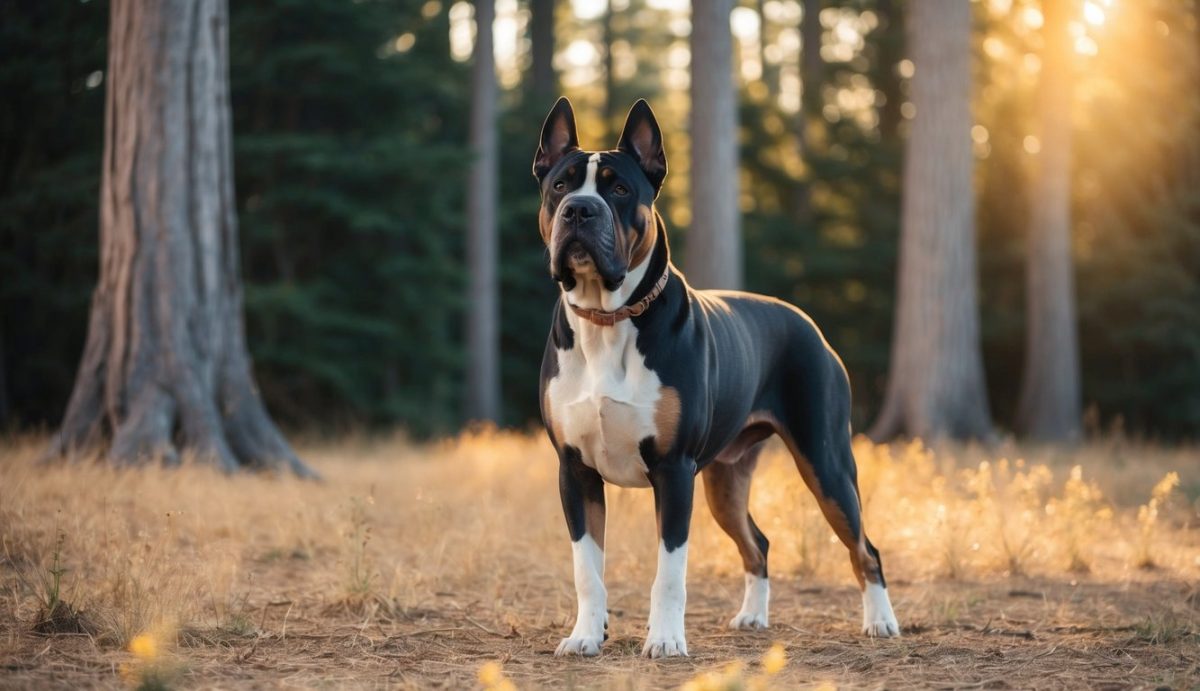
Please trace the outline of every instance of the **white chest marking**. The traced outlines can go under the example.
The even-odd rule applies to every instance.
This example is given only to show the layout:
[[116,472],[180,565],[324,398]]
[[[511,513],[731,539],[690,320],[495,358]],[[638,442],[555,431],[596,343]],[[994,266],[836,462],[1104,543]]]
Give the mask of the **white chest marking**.
[[584,464],[597,470],[606,481],[624,487],[648,487],[647,469],[638,446],[645,438],[657,436],[656,410],[663,391],[658,374],[648,368],[636,347],[637,331],[628,320],[609,327],[600,327],[583,321],[567,309],[566,314],[575,335],[574,349],[557,351],[559,374],[548,383],[547,394],[551,415],[563,438],[559,442],[579,448]]

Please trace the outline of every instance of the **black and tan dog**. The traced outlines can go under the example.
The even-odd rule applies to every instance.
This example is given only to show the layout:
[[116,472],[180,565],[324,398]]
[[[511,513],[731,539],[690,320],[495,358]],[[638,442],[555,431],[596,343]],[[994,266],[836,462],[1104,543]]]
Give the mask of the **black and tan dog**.
[[616,150],[590,153],[579,148],[573,112],[567,99],[559,99],[544,124],[533,171],[541,186],[540,232],[549,250],[551,274],[562,285],[540,374],[543,421],[560,458],[560,492],[573,549],[578,615],[572,634],[558,645],[557,654],[597,655],[606,636],[607,606],[604,582],[605,484],[653,488],[660,541],[657,576],[652,586],[648,636],[642,653],[651,657],[687,655],[684,621],[686,564],[695,477],[702,473],[708,504],[717,521],[737,544],[746,572],[742,610],[729,622],[733,628],[765,628],[768,624],[768,542],[747,511],[750,484],[760,446],[772,433],[781,436],[831,526],[846,547],[863,595],[863,632],[875,637],[900,634],[887,593],[880,556],[863,531],[856,465],[850,446],[850,390],[843,364],[803,312],[778,300],[740,292],[693,290],[671,263],[665,225],[653,206],[667,171],[660,130],[649,106],[640,100],[632,107]]

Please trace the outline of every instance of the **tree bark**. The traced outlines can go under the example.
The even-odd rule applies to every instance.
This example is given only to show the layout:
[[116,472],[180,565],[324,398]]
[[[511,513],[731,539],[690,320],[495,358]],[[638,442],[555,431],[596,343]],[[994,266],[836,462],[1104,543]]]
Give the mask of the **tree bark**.
[[535,103],[540,110],[547,110],[556,96],[557,83],[553,65],[555,46],[555,0],[531,0],[531,40],[532,90]]
[[[800,31],[801,35],[800,68],[801,82],[801,106],[798,113],[797,142],[801,159],[810,164],[817,159],[811,149],[812,137],[809,130],[822,119],[823,99],[821,89],[824,79],[824,63],[820,53],[823,32],[819,18],[821,0],[803,0]],[[794,213],[799,225],[805,228],[813,228],[813,213],[811,197],[812,175],[811,170],[806,179],[797,189],[793,205]]]
[[603,67],[604,77],[604,98],[603,107],[604,137],[603,142],[614,143],[619,139],[620,133],[614,121],[617,115],[616,94],[616,83],[612,50],[614,40],[613,15],[612,3],[609,1],[602,16]]
[[111,6],[104,149],[101,186],[100,277],[93,295],[85,350],[63,423],[47,451],[52,456],[72,455],[106,446],[108,459],[122,464],[157,458],[172,464],[187,450],[227,471],[243,468],[282,469],[307,477],[315,474],[297,458],[267,414],[255,386],[245,342],[233,187],[228,69],[228,12],[225,0],[165,0],[154,3],[114,0]]
[[738,157],[737,108],[732,65],[732,38],[730,26],[732,0],[695,0],[692,4],[693,30],[691,36],[691,113],[690,118],[692,149],[691,174],[692,220],[686,244],[686,265],[690,283],[701,288],[740,288],[742,284],[742,248],[738,199],[739,176]]
[[470,419],[498,421],[500,416],[499,367],[497,245],[497,186],[498,180],[496,127],[497,89],[492,31],[494,16],[494,0],[475,0],[476,38],[473,57],[470,126],[470,143],[473,154],[468,191],[468,223],[469,307],[467,316],[468,364],[467,414]]
[[971,57],[971,3],[915,0],[908,5],[907,32],[909,49],[916,68],[911,87],[916,113],[907,145],[902,203],[902,230],[896,319],[885,402],[870,435],[878,441],[901,433],[926,438],[985,438],[992,435],[980,349],[974,226],[973,157],[970,137]]
[[801,20],[801,63],[800,67],[802,91],[802,114],[812,118],[822,117],[821,107],[822,101],[820,89],[824,73],[824,62],[820,53],[823,32],[819,17],[822,4],[821,0],[803,0]]
[[1071,3],[1044,3],[1044,47],[1038,94],[1041,148],[1028,238],[1026,359],[1016,419],[1018,430],[1030,437],[1048,441],[1072,441],[1080,438],[1082,413],[1079,358],[1070,238],[1070,182],[1072,77],[1070,73],[1071,48],[1068,29]]

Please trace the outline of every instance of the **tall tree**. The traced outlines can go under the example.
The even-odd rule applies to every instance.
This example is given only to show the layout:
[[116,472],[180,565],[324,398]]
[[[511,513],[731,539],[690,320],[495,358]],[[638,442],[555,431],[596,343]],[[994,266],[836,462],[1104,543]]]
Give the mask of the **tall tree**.
[[984,380],[977,299],[970,103],[971,95],[971,3],[915,0],[908,5],[907,32],[909,50],[916,69],[911,85],[911,95],[916,111],[907,145],[902,198],[902,230],[897,305],[887,389],[882,410],[869,435],[880,440],[902,433],[923,437],[987,437],[990,433],[990,418]]
[[109,435],[108,458],[121,463],[153,458],[176,462],[181,446],[229,471],[243,467],[287,469],[301,475],[313,474],[295,455],[265,411],[254,382],[244,336],[236,215],[234,208],[228,75],[228,12],[225,0],[165,0],[159,3],[113,0],[110,17],[105,140],[101,175],[100,278],[94,291],[85,350],[65,417],[49,451],[58,456],[95,446]]
[[802,116],[813,118],[821,117],[821,96],[820,87],[824,80],[824,64],[821,52],[823,31],[820,21],[821,0],[803,0],[801,19],[801,35],[800,70],[802,86]]
[[557,83],[553,65],[553,60],[555,49],[555,0],[531,0],[530,32],[531,44],[531,90],[536,107],[546,111],[556,95]]
[[1080,436],[1082,411],[1079,354],[1071,249],[1070,190],[1072,77],[1069,23],[1073,2],[1044,2],[1043,49],[1037,99],[1041,146],[1029,230],[1026,291],[1027,318],[1026,358],[1016,419],[1018,430],[1035,439],[1058,441],[1074,440]]
[[738,151],[737,106],[733,75],[730,17],[733,0],[705,0],[692,2],[690,121],[692,147],[690,168],[692,220],[687,240],[685,263],[690,281],[700,288],[740,288],[742,284],[742,241],[738,200]]
[[472,419],[498,421],[500,414],[499,369],[499,328],[497,213],[498,196],[497,111],[497,86],[492,29],[495,13],[494,0],[475,0],[476,35],[473,54],[470,138],[473,160],[469,177],[467,207],[467,250],[470,299],[466,326],[468,345],[467,416]]
[[614,67],[613,45],[615,38],[613,22],[614,18],[613,2],[609,0],[602,15],[602,27],[604,90],[603,113],[604,130],[603,134],[605,142],[616,142],[619,136],[618,126],[614,121],[617,116],[617,107],[616,81]]
[[[822,0],[804,0],[802,5],[800,65],[801,85],[801,106],[797,115],[798,121],[796,129],[800,156],[811,169],[817,157],[811,147],[813,138],[809,130],[821,121],[823,100],[821,88],[825,81],[825,65],[820,53],[823,33],[819,17]],[[807,181],[797,188],[793,204],[794,213],[799,224],[812,227],[813,213],[811,196],[812,176],[811,170]]]

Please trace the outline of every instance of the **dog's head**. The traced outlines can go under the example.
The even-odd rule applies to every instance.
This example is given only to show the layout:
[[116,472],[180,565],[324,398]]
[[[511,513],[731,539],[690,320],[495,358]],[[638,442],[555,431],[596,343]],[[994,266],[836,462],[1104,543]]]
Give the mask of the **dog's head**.
[[636,102],[630,111],[616,150],[597,152],[580,150],[572,107],[566,98],[560,98],[546,118],[532,171],[541,185],[542,205],[539,217],[540,232],[549,251],[551,276],[570,292],[579,277],[594,272],[608,292],[621,287],[629,270],[642,264],[653,247],[657,230],[653,206],[667,171],[661,131],[649,106],[643,99]]

